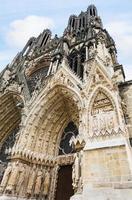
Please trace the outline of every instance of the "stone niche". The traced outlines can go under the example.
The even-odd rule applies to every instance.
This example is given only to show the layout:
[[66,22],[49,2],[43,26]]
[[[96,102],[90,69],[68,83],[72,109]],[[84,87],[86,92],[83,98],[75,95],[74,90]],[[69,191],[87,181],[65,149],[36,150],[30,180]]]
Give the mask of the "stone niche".
[[83,163],[83,200],[128,200],[132,199],[132,177],[130,169],[131,163],[129,162],[130,160],[131,152],[129,152],[129,148],[127,148],[127,144],[124,139],[112,139],[114,140],[109,141],[111,140],[90,143],[86,145],[83,158],[84,159]]

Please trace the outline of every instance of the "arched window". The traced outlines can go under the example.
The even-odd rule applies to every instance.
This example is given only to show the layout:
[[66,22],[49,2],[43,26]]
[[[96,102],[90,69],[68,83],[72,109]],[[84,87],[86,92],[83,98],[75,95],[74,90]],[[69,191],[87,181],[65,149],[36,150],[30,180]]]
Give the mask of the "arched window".
[[85,48],[82,48],[79,52],[75,51],[72,52],[68,57],[70,67],[76,74],[82,78],[83,78],[83,64],[86,58],[86,55]]
[[81,17],[79,20],[79,30],[81,27]]
[[74,150],[72,146],[71,147],[69,143],[72,136],[75,136],[75,138],[78,134],[78,130],[76,126],[73,122],[69,122],[69,123],[66,128],[65,128],[61,138],[59,149],[59,155],[64,155],[69,154],[74,152]]
[[85,27],[85,17],[83,17],[83,27]]
[[96,16],[96,13],[94,7],[93,10],[93,15]]
[[75,19],[73,17],[72,26],[74,29],[75,27]]
[[90,14],[92,17],[92,9],[90,9]]
[[71,17],[69,24],[71,27],[72,23],[72,19]]
[[77,72],[77,64],[78,66],[77,57],[77,51],[73,51],[69,56],[68,58],[70,67],[73,71]]
[[80,51],[81,63],[83,63],[86,59],[86,49],[84,48],[83,47]]

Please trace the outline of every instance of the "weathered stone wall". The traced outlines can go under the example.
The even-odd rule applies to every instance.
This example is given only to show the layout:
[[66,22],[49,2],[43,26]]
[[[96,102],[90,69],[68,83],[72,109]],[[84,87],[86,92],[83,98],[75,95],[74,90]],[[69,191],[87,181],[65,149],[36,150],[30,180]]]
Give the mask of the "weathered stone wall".
[[132,198],[132,194],[131,187],[132,189],[132,184],[131,165],[132,153],[127,143],[124,139],[118,139],[120,138],[116,139],[113,139],[104,141],[94,142],[91,145],[90,143],[86,145],[84,154],[83,159],[83,186],[84,184],[83,191],[83,197],[80,199],[87,200],[85,199],[96,200],[94,199],[103,200],[108,200],[106,199],[113,200],[124,200],[124,199],[128,200]]
[[124,182],[132,180],[127,154],[125,146],[115,146],[117,147],[113,147],[109,148],[109,147],[98,149],[94,149],[90,151],[86,151],[84,154],[84,177],[83,179],[85,184],[90,183],[94,183],[92,184],[96,187],[103,187],[105,184],[105,187],[113,187],[112,183],[113,184],[119,182]]
[[125,112],[127,125],[129,132],[130,138],[132,138],[132,82],[130,81],[127,82],[121,85],[120,89],[120,93],[123,100],[123,104],[125,108]]

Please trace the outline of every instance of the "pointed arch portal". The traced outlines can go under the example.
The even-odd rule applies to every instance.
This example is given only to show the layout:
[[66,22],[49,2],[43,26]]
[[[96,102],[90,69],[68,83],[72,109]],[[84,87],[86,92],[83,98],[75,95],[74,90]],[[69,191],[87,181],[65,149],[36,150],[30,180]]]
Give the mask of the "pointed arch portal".
[[[79,120],[79,110],[81,105],[79,97],[73,91],[68,88],[61,86],[57,86],[52,89],[46,94],[41,94],[36,101],[36,102],[32,108],[32,112],[31,116],[27,119],[25,128],[21,134],[15,148],[18,149],[18,155],[20,152],[20,145],[22,149],[22,156],[27,158],[34,162],[38,162],[43,163],[43,167],[38,170],[42,170],[41,172],[36,169],[39,174],[43,173],[43,180],[45,180],[46,172],[48,169],[50,172],[50,185],[48,193],[48,199],[54,199],[56,196],[56,200],[67,200],[73,195],[72,178],[72,165],[74,160],[73,156],[74,150],[69,144],[69,142],[72,136],[77,136],[78,132]],[[37,197],[41,198],[42,194],[41,193],[42,188],[38,192]],[[34,191],[33,190],[29,196],[34,197]],[[68,180],[69,183],[66,189],[65,182]],[[62,198],[61,198],[65,190],[68,190]],[[40,187],[43,187],[43,183],[42,185]]]
[[[74,192],[72,184],[72,165],[62,165],[64,166],[60,166],[58,172],[57,187],[55,196],[55,200],[69,200],[72,195],[74,195]],[[72,136],[75,136],[75,138],[78,134],[78,130],[75,124],[72,121],[68,123],[68,124],[64,130],[62,136],[59,147],[59,155],[65,155],[67,158],[68,154],[74,153],[74,149],[70,146],[69,142]]]

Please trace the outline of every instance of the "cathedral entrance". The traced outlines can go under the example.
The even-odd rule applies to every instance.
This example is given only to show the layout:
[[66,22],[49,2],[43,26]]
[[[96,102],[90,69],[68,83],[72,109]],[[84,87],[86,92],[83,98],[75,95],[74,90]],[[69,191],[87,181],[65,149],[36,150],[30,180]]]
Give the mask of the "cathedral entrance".
[[61,137],[59,148],[59,158],[63,157],[63,164],[59,166],[57,182],[57,186],[56,191],[55,200],[69,200],[72,195],[73,197],[74,193],[74,192],[72,184],[72,164],[66,164],[66,160],[68,160],[71,155],[73,158],[74,151],[73,147],[70,144],[70,140],[73,135],[74,137],[78,135],[78,130],[75,124],[71,121],[71,123],[70,121],[64,130],[64,131]]
[[70,200],[70,198],[73,194],[74,196],[74,193],[72,185],[72,165],[67,165],[65,166],[61,166],[58,172],[58,176],[57,187],[55,200]]

